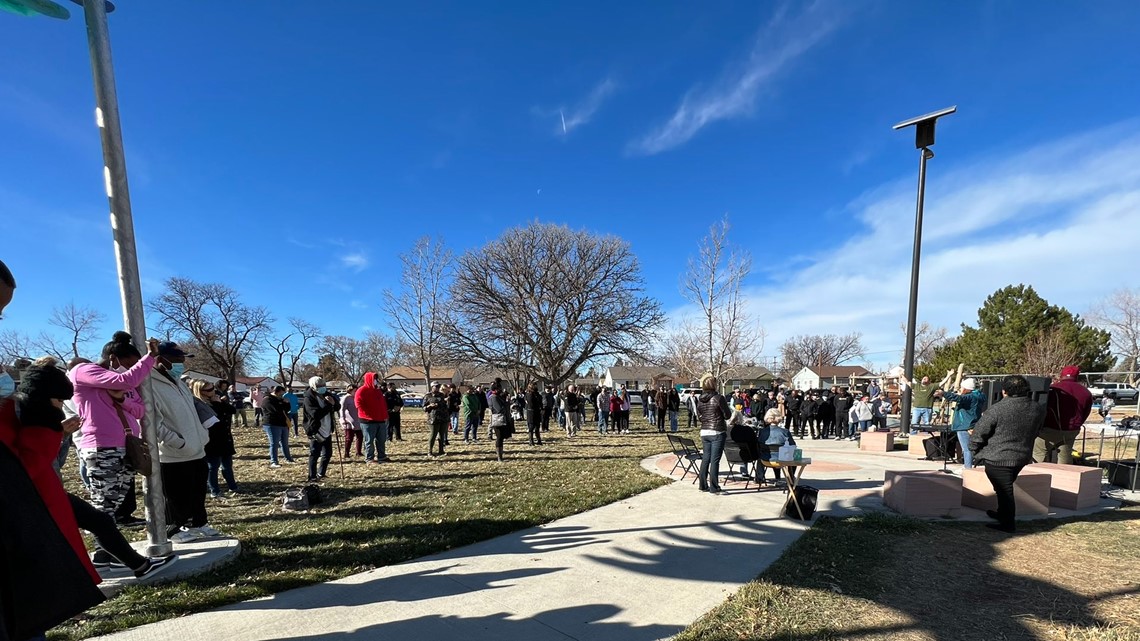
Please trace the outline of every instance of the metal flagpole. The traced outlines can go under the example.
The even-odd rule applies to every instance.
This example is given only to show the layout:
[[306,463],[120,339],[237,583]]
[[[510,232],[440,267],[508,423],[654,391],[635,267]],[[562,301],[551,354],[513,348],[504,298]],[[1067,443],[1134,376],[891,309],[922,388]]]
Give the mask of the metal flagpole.
[[[105,6],[103,0],[83,0],[96,98],[96,123],[100,130],[105,165],[103,174],[109,205],[125,324],[140,351],[145,353],[147,335],[126,169]],[[148,377],[142,385],[146,411],[144,436],[150,450],[153,464],[150,475],[143,478],[147,518],[148,556],[163,556],[173,552],[166,533],[165,503],[158,452],[155,408],[152,400],[152,386]]]

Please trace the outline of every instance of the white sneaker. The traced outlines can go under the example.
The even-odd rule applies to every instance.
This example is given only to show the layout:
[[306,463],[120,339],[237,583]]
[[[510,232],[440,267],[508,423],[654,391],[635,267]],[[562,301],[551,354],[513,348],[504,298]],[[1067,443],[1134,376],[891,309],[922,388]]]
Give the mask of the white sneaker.
[[276,469],[281,467],[280,464],[275,463],[271,463],[270,468],[272,469]]
[[193,542],[202,538],[199,533],[188,529],[184,529],[176,533],[170,537],[171,543],[182,544],[187,544]]
[[224,538],[226,535],[208,525],[205,525],[198,528],[192,528],[192,530],[196,530],[203,536],[200,538]]

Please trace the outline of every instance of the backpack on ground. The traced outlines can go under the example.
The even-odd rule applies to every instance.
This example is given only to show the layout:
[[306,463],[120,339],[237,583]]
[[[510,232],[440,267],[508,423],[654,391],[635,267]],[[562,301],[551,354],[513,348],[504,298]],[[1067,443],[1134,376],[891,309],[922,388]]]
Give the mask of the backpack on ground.
[[304,486],[303,491],[310,507],[321,504],[323,501],[323,497],[321,496],[320,487],[314,483]]
[[282,509],[288,511],[304,511],[310,509],[310,503],[305,488],[299,487],[290,487],[285,491],[282,501]]
[[795,487],[793,500],[788,502],[785,508],[785,516],[792,519],[797,520],[801,519],[800,514],[803,513],[803,520],[810,521],[812,518],[818,502],[818,489],[814,487],[805,485]]

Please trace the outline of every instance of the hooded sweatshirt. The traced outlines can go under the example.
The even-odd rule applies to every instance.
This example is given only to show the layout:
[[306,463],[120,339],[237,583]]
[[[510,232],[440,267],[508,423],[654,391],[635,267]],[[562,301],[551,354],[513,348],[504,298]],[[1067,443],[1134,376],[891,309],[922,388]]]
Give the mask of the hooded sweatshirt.
[[388,421],[388,408],[384,392],[375,387],[376,373],[369,372],[364,375],[364,384],[355,392],[355,401],[359,417],[361,422],[378,423]]
[[123,391],[128,393],[121,407],[132,434],[139,437],[140,431],[138,420],[146,411],[135,391],[155,366],[155,357],[147,355],[125,372],[119,373],[94,363],[79,364],[67,374],[74,385],[75,392],[73,399],[78,414],[82,419],[81,432],[76,445],[81,449],[96,448],[125,448],[125,435],[122,421],[112,399],[107,390]]

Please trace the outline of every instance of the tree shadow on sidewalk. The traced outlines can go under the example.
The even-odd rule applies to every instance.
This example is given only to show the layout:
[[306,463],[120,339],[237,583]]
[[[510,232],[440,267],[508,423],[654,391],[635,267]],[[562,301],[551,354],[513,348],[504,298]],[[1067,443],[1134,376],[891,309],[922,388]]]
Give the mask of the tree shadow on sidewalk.
[[373,624],[355,630],[323,633],[305,636],[270,637],[277,639],[289,639],[301,641],[334,641],[344,639],[418,639],[431,640],[456,639],[464,641],[548,641],[587,639],[594,641],[651,641],[672,637],[681,627],[659,624],[637,625],[606,620],[621,614],[621,608],[606,603],[551,609],[528,618],[514,618],[506,612],[474,617],[460,615],[428,615],[397,621]]

